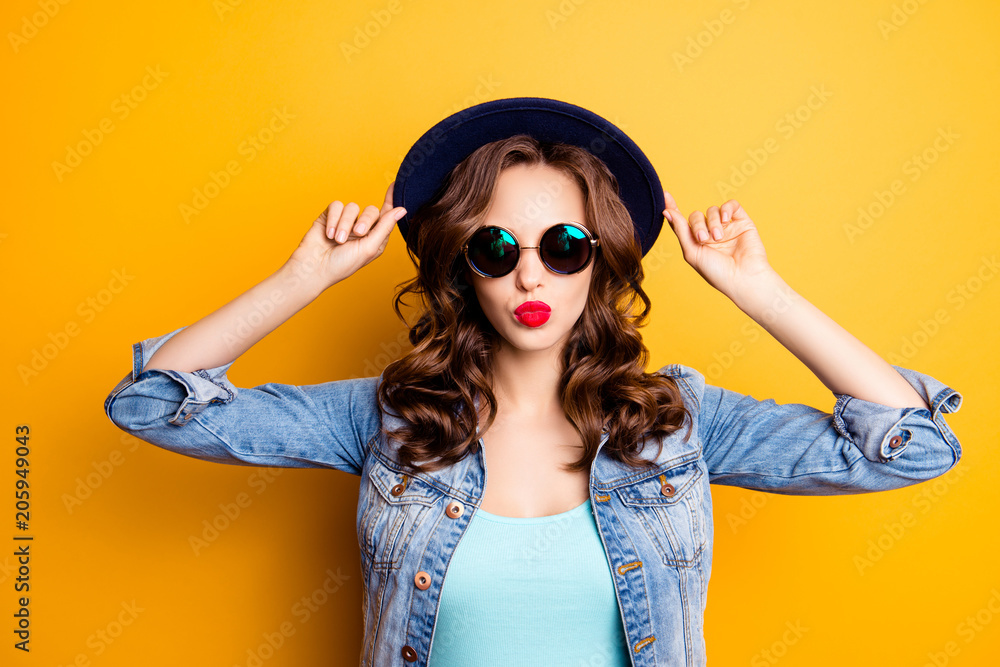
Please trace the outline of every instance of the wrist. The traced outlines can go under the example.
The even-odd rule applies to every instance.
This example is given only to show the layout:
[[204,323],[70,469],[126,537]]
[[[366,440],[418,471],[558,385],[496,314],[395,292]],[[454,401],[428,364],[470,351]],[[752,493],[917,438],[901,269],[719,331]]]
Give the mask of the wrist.
[[323,274],[317,265],[291,258],[284,263],[274,274],[275,279],[286,293],[298,293],[303,295],[311,301],[320,295],[325,289],[339,281]]
[[786,282],[775,272],[771,270],[756,275],[752,278],[740,281],[739,288],[730,297],[736,306],[746,314],[759,323],[767,323],[773,321],[776,316],[788,310],[796,294]]

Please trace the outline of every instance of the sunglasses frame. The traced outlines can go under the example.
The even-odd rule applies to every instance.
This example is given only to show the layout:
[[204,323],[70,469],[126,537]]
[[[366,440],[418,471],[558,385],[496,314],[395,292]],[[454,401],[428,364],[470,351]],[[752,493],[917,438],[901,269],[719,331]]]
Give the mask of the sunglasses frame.
[[[590,251],[587,260],[580,268],[575,271],[567,273],[554,270],[548,264],[539,252],[540,259],[547,270],[558,275],[572,275],[585,270],[596,257],[595,248],[600,246],[600,237],[594,237],[584,225],[576,221],[563,221],[553,224],[542,233],[541,238],[554,228],[563,225],[567,225],[577,228],[583,232],[589,241]],[[489,225],[477,229],[473,232],[473,236],[486,229],[495,228],[500,229],[509,234],[514,240],[518,251],[517,260],[509,271],[499,275],[492,275],[484,273],[474,266],[468,255],[469,244],[472,238],[461,247],[468,267],[482,277],[491,278],[499,278],[508,275],[516,269],[519,264],[522,249],[540,249],[540,246],[520,246],[516,235],[509,229],[501,225]]]

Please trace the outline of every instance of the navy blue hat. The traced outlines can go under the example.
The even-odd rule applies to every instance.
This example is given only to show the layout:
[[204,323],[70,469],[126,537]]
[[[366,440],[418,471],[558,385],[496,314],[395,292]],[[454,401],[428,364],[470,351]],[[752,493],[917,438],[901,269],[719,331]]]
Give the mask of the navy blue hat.
[[619,183],[619,194],[632,218],[636,239],[645,255],[654,244],[663,223],[664,194],[656,172],[647,157],[625,133],[606,119],[582,107],[549,98],[522,97],[499,99],[469,107],[442,120],[421,136],[408,152],[401,163],[394,185],[393,205],[405,207],[408,213],[397,222],[404,239],[411,245],[415,235],[408,239],[409,223],[414,213],[437,196],[451,170],[482,145],[521,133],[530,135],[541,141],[566,143],[584,148],[605,162]]

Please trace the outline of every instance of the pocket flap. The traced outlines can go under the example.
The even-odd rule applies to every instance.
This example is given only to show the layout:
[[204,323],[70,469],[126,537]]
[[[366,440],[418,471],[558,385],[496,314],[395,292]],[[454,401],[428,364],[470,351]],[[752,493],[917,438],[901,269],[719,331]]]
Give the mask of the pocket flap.
[[624,504],[632,506],[654,506],[675,504],[699,481],[703,473],[696,459],[655,471],[640,480],[619,486],[615,490]]
[[393,504],[404,503],[419,503],[427,505],[431,505],[442,495],[442,491],[418,477],[389,468],[376,455],[369,467],[368,476],[372,483],[386,501]]

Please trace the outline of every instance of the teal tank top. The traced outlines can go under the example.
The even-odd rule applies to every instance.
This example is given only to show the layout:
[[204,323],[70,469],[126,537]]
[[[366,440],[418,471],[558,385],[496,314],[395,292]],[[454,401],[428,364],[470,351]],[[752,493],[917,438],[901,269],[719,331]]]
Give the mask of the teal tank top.
[[525,518],[507,517],[476,510],[453,555],[443,583],[428,667],[509,667],[518,665],[630,667],[628,648],[609,566],[589,500],[573,509],[556,515]]

